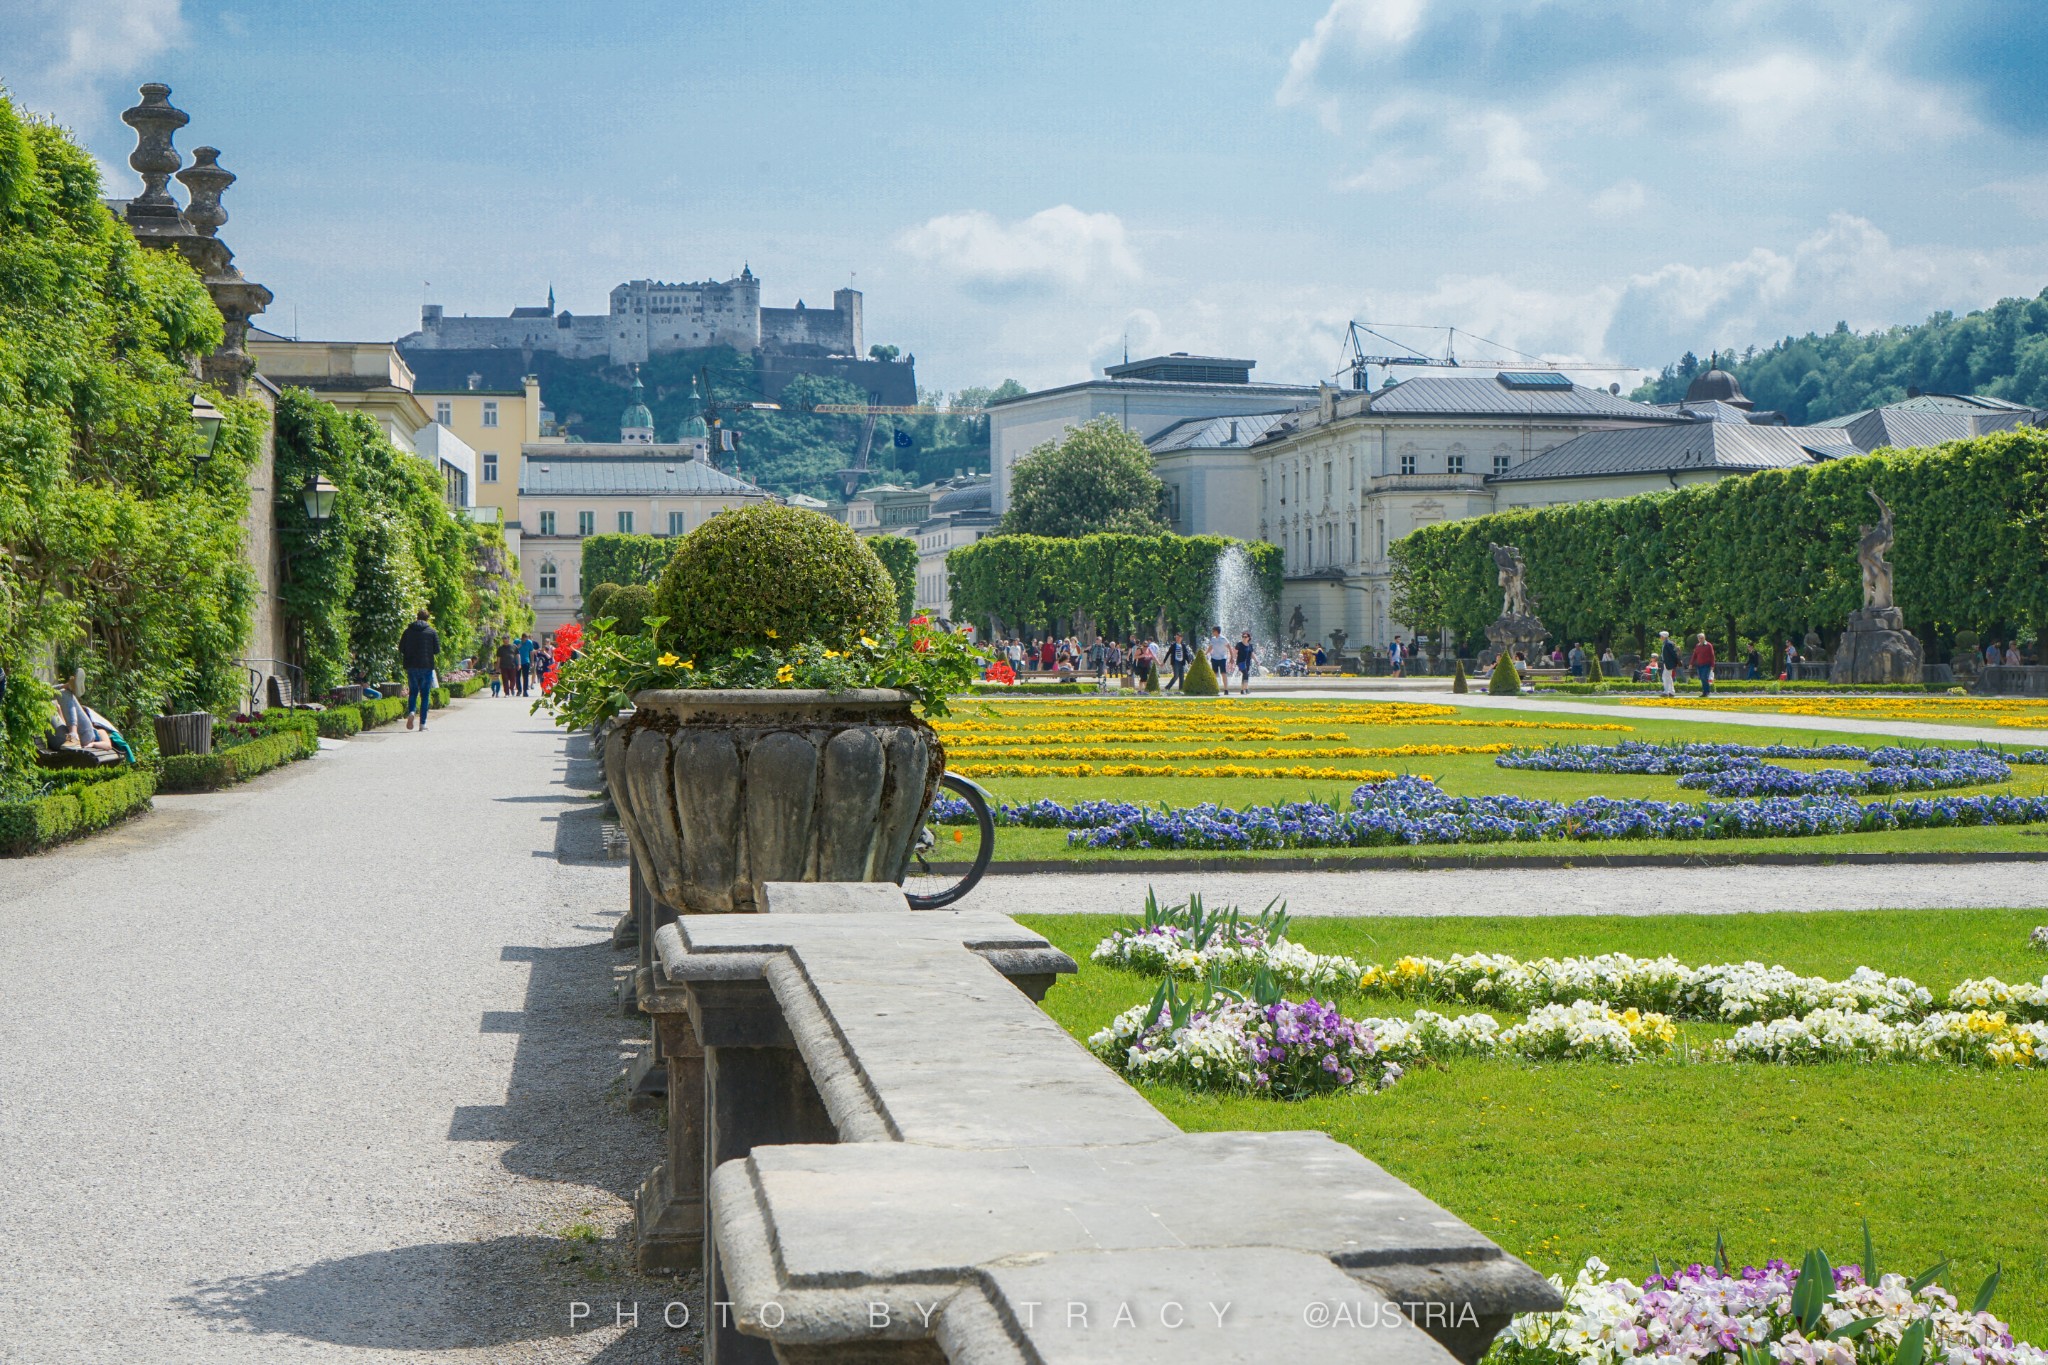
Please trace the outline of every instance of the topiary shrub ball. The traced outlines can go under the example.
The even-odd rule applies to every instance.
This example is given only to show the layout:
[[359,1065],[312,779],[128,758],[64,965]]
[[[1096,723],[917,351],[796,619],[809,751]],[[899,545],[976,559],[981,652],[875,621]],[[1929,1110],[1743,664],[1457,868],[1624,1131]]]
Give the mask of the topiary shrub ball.
[[630,584],[617,587],[607,598],[606,614],[615,618],[613,629],[617,634],[638,635],[643,631],[645,619],[655,613],[655,593],[652,586],[643,584]]
[[776,504],[757,504],[720,513],[680,540],[654,594],[655,614],[667,616],[662,639],[675,652],[691,658],[773,645],[785,649],[806,641],[841,649],[852,648],[863,634],[879,638],[896,623],[896,585],[879,559],[847,526],[821,514]]
[[586,620],[594,620],[613,614],[610,608],[611,599],[619,590],[619,585],[608,583],[600,583],[590,588],[584,597],[582,614]]

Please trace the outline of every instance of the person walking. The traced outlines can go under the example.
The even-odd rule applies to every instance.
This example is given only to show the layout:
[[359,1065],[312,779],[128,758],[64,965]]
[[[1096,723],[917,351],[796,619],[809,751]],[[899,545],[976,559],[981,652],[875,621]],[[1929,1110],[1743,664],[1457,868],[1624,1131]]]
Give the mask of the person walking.
[[1674,698],[1677,672],[1680,665],[1679,651],[1668,630],[1659,632],[1660,643],[1658,661],[1663,695]]
[[422,607],[400,637],[399,649],[407,674],[408,691],[406,717],[406,729],[414,730],[416,709],[418,728],[423,731],[426,727],[435,677],[435,662],[440,648],[438,634],[430,623],[429,611]]
[[1744,657],[1745,678],[1752,681],[1760,680],[1762,663],[1757,645],[1753,641]]
[[536,644],[529,634],[522,634],[517,646],[519,694],[523,697],[529,694],[532,675],[532,662]]
[[1238,674],[1241,695],[1248,693],[1251,671],[1256,652],[1251,633],[1248,629],[1242,632],[1241,637],[1235,648],[1235,667]]
[[1790,680],[1794,676],[1795,666],[1799,661],[1799,657],[1795,642],[1787,640],[1784,653],[1782,679]]
[[1575,642],[1568,657],[1570,675],[1575,679],[1583,679],[1586,672],[1586,655],[1582,646]]
[[502,680],[504,695],[514,695],[520,669],[519,653],[516,644],[508,639],[499,644],[496,654],[497,670]]
[[1167,685],[1167,690],[1181,690],[1186,671],[1193,658],[1193,649],[1185,642],[1184,632],[1176,631],[1167,652],[1167,656],[1172,676]]
[[1391,676],[1398,678],[1404,677],[1405,657],[1401,639],[1397,634],[1393,639],[1389,647],[1389,660]]
[[1696,640],[1691,653],[1690,661],[1700,685],[1702,698],[1711,695],[1715,663],[1717,658],[1715,648],[1704,632],[1696,634]]
[[1231,652],[1229,643],[1223,635],[1220,625],[1214,625],[1206,646],[1209,661],[1218,683],[1220,693],[1227,690]]

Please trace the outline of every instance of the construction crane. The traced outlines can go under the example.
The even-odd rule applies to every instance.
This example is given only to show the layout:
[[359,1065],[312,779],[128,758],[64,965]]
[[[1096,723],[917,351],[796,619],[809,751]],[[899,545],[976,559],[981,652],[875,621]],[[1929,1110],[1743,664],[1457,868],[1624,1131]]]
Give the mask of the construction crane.
[[699,385],[702,414],[710,434],[708,455],[713,468],[722,468],[717,457],[722,453],[738,454],[743,433],[737,428],[728,431],[723,428],[724,413],[751,411],[781,411],[781,405],[771,402],[749,401],[729,401],[722,404],[715,399],[707,366],[700,367]]
[[983,415],[987,409],[976,407],[941,408],[926,404],[898,405],[866,404],[815,404],[810,411],[821,414],[856,416],[863,418],[861,438],[852,465],[837,472],[845,498],[851,501],[862,479],[870,472],[870,455],[877,419],[882,416],[933,415],[971,417]]
[[[1386,369],[1407,366],[1458,369],[1467,367],[1456,357],[1455,342],[1459,329],[1422,324],[1368,324],[1352,321],[1348,325],[1343,366],[1336,374],[1341,377],[1348,372],[1352,389],[1360,391],[1369,390],[1368,368],[1375,367]],[[1546,361],[1468,332],[1468,338],[1513,355],[1517,368],[1530,370],[1632,372],[1633,367],[1562,364]],[[1427,355],[1378,331],[1376,327],[1437,331],[1446,333],[1442,356]],[[1365,341],[1366,336],[1400,349],[1398,354],[1367,354]]]

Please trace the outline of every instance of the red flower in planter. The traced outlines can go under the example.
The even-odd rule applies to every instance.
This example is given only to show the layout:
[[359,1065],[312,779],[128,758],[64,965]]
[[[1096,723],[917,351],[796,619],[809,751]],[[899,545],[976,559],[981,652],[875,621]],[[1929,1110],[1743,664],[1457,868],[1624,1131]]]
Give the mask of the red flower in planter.
[[1004,685],[1014,685],[1016,678],[1015,670],[1006,662],[998,661],[990,666],[986,674],[987,680]]

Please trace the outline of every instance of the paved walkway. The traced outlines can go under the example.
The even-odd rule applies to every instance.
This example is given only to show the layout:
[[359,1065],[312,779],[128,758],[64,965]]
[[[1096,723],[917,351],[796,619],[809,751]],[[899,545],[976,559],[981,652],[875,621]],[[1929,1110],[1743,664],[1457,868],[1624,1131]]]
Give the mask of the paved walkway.
[[[587,764],[521,702],[480,697],[456,704],[422,734],[388,726],[223,794],[159,798],[157,812],[83,843],[0,868],[0,1362],[673,1361],[684,1336],[660,1329],[659,1306],[677,1290],[627,1276],[617,1232],[629,1217],[624,1198],[659,1157],[655,1122],[626,1112],[617,1077],[636,1028],[607,1004],[616,963],[608,932],[625,899],[624,866],[563,863],[557,847],[586,848],[597,835]],[[615,1327],[619,1299],[643,1304],[639,1331]],[[559,1235],[580,1222],[603,1235],[594,1245]],[[571,1300],[594,1305],[590,1319],[571,1332]]]
[[1258,909],[1278,897],[1296,917],[1724,913],[1842,909],[2048,907],[2048,866],[2038,862],[1983,862],[1964,864],[1616,868],[1388,869],[1294,872],[1144,873],[1140,871],[987,877],[962,907],[1014,913],[1138,913],[1148,888],[1175,902],[1197,891],[1210,905]]

